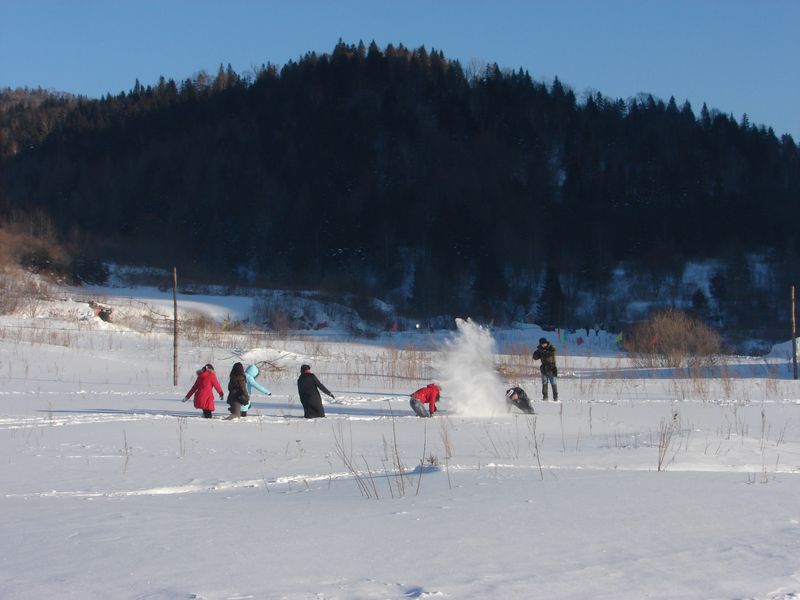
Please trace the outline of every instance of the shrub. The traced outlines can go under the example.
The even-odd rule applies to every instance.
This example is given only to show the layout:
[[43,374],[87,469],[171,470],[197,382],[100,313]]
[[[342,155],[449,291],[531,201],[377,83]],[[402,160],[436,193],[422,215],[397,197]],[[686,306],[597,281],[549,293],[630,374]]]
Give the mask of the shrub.
[[57,234],[49,219],[43,214],[35,212],[31,214],[16,214],[11,221],[0,221],[0,267],[13,269],[19,267],[34,273],[57,278],[63,277],[68,270],[68,255],[65,249],[57,240]]
[[206,342],[212,339],[219,331],[219,326],[212,318],[204,314],[190,314],[184,316],[179,324],[182,332],[187,339],[193,342]]
[[13,314],[21,312],[27,316],[32,317],[36,316],[42,302],[51,297],[51,290],[45,282],[29,273],[16,269],[0,268],[0,314]]
[[719,334],[700,320],[680,310],[671,309],[652,313],[648,320],[632,325],[624,334],[623,348],[643,366],[650,367],[666,367],[699,366],[713,364],[715,357],[722,351],[722,340]]

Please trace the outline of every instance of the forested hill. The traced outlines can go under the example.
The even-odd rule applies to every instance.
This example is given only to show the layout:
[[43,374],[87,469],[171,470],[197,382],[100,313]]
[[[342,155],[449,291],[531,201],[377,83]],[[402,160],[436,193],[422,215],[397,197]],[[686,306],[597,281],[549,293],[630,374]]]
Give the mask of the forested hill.
[[[268,64],[247,78],[228,68],[180,82],[165,80],[98,100],[56,98],[23,106],[0,101],[0,202],[5,210],[42,208],[65,234],[78,230],[90,240],[110,242],[117,259],[200,265],[212,275],[246,266],[272,285],[311,286],[324,289],[356,289],[383,297],[410,285],[406,308],[421,313],[486,314],[535,306],[547,270],[601,296],[613,268],[624,261],[653,273],[671,272],[690,258],[726,257],[752,251],[771,257],[784,271],[797,266],[800,213],[800,150],[791,137],[714,110],[645,96],[619,101],[597,94],[580,98],[560,81],[538,82],[527,73],[491,66],[472,74],[437,50],[338,44],[330,55],[309,54],[280,68]],[[568,305],[547,316],[550,321],[569,319]]]

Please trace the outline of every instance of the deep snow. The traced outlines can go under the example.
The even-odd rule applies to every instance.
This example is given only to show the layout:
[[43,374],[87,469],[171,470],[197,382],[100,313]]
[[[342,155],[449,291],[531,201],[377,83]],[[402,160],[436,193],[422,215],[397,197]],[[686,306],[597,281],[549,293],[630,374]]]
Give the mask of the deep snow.
[[[494,332],[471,327],[460,332],[388,334],[374,340],[333,341],[323,336],[248,336],[219,332],[180,342],[180,386],[172,386],[172,339],[157,329],[147,333],[98,319],[82,300],[45,303],[29,314],[0,318],[0,448],[2,452],[0,507],[0,598],[285,598],[289,599],[416,598],[800,598],[800,391],[782,350],[766,358],[726,357],[714,372],[701,377],[670,369],[641,369],[615,349],[613,333],[545,334],[559,346],[561,404],[535,402],[536,417],[506,412],[501,396],[506,385],[520,384],[534,400],[539,396],[538,372],[528,353],[543,332],[533,325]],[[224,387],[234,361],[260,362],[273,397],[254,395],[254,407],[246,420],[223,421],[225,403],[218,403],[215,420],[201,420],[190,403],[180,403],[198,366],[213,361]],[[323,420],[302,420],[295,384],[298,366],[307,361],[336,396]],[[441,416],[422,420],[411,415],[406,395],[432,379],[445,382]],[[247,311],[246,299],[207,297],[181,300],[181,308],[208,312],[217,318]],[[134,323],[156,303],[152,293],[127,303],[104,290],[121,322]]]

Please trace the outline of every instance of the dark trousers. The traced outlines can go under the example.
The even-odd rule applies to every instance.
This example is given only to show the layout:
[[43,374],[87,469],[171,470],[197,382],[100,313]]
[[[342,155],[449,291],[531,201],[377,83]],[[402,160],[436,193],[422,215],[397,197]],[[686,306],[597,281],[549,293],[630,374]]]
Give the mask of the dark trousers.
[[553,391],[553,396],[554,400],[558,400],[558,396],[557,377],[555,374],[549,373],[542,371],[542,392],[543,400],[548,400],[548,381],[551,386]]
[[511,411],[511,407],[515,406],[525,413],[533,414],[534,412],[533,407],[532,407],[528,398],[523,399],[513,400],[508,400],[507,403],[509,412]]
[[213,417],[213,415],[212,411],[208,410],[203,410],[203,418],[209,418],[209,419]]
[[422,417],[430,417],[431,415],[426,407],[416,398],[412,397],[410,400],[410,406],[417,416]]

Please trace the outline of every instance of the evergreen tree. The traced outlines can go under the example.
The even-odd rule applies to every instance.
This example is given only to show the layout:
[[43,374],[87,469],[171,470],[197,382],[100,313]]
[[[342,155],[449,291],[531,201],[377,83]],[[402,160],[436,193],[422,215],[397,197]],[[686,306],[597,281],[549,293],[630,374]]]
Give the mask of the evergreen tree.
[[549,265],[546,270],[545,275],[545,282],[539,302],[539,307],[538,318],[542,326],[549,328],[560,327],[564,325],[566,312],[565,297],[562,289],[560,280],[557,272],[553,266]]
[[[724,258],[726,266],[710,293],[731,326],[749,327],[764,319],[780,320],[774,299],[794,273],[788,254],[800,214],[800,150],[792,137],[703,106],[696,120],[690,105],[643,95],[624,102],[593,93],[582,102],[556,77],[551,84],[532,80],[527,72],[491,65],[469,72],[438,49],[340,43],[329,53],[310,53],[281,67],[262,65],[252,79],[239,77],[228,64],[178,83],[161,78],[152,86],[135,82],[132,90],[91,101],[38,90],[0,90],[0,194],[7,214],[38,209],[49,213],[61,233],[78,229],[86,243],[105,245],[111,259],[165,261],[179,254],[189,263],[228,272],[243,264],[255,264],[276,286],[355,287],[379,296],[397,288],[403,270],[397,268],[397,256],[421,256],[412,309],[421,313],[456,312],[495,318],[530,303],[531,274],[547,270],[541,317],[555,324],[568,324],[565,295],[604,297],[614,269],[623,265],[677,281],[686,259]],[[774,280],[758,290],[727,249],[735,245],[743,255],[773,256]],[[510,273],[527,274],[525,285],[508,287]],[[597,302],[597,320],[602,312],[622,309]],[[209,244],[208,223],[222,243]]]

